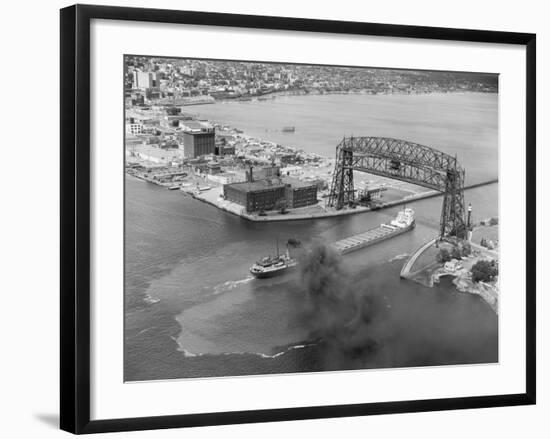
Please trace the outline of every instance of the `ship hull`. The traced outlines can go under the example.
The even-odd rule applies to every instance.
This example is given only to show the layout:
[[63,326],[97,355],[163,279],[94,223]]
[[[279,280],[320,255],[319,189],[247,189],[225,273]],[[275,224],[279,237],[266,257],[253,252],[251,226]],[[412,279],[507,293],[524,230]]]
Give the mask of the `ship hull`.
[[295,264],[294,266],[288,266],[273,270],[258,272],[251,270],[250,271],[251,274],[256,278],[261,279],[270,278],[282,275],[291,271],[295,269],[296,268]]
[[[364,241],[349,247],[341,248],[338,247],[338,242],[333,244],[333,248],[339,253],[343,255],[371,246],[386,240],[390,239],[407,232],[411,230],[416,226],[414,220],[409,226],[401,228],[396,228],[395,230],[378,237],[372,237],[374,238],[364,240]],[[377,229],[373,229],[368,231],[371,232]]]

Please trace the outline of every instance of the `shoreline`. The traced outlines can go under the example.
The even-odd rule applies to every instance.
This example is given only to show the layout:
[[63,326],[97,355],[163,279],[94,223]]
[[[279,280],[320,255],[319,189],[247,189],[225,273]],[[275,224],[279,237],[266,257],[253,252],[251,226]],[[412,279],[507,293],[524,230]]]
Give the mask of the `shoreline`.
[[385,203],[379,207],[374,208],[370,207],[357,206],[356,208],[350,209],[327,211],[316,213],[294,213],[291,211],[285,214],[279,214],[263,216],[242,212],[243,207],[239,205],[238,207],[227,206],[234,204],[226,201],[218,202],[208,199],[200,194],[196,194],[191,191],[182,191],[197,200],[213,206],[231,214],[238,216],[248,221],[255,222],[272,222],[295,221],[320,219],[351,215],[368,212],[375,210],[380,210],[418,200],[430,198],[441,195],[439,192],[434,193],[428,192],[410,196],[410,198],[396,200]]
[[[472,242],[470,246],[477,249],[478,253],[463,257],[460,259],[465,265],[456,270],[450,270],[445,268],[443,264],[439,263],[434,260],[421,268],[403,276],[403,269],[401,275],[405,279],[411,280],[432,289],[435,284],[439,284],[442,277],[452,277],[452,282],[457,292],[462,293],[476,295],[489,305],[494,312],[498,315],[499,290],[498,284],[494,284],[482,282],[473,282],[470,270],[472,265],[477,261],[491,257],[498,258],[498,252],[486,249]],[[436,240],[424,244],[431,247]],[[425,252],[429,247],[423,249],[421,254]]]
[[[321,212],[317,213],[294,213],[292,210],[285,214],[275,214],[264,216],[260,216],[256,214],[250,214],[243,211],[244,207],[224,200],[220,201],[218,197],[214,198],[208,196],[207,191],[199,193],[195,193],[195,189],[189,188],[186,190],[180,188],[180,192],[187,194],[197,200],[213,206],[227,212],[238,216],[249,221],[256,222],[276,222],[289,221],[308,220],[329,218],[356,214],[379,210],[401,205],[412,202],[444,195],[437,191],[429,191],[408,196],[404,198],[383,203],[375,208],[370,207],[358,206],[352,209],[347,209]],[[474,189],[478,187],[497,183],[498,179],[488,181],[468,186],[464,190]]]
[[377,96],[393,96],[391,95],[406,96],[435,95],[443,95],[454,94],[463,95],[468,94],[493,95],[498,95],[498,92],[488,92],[464,90],[458,91],[434,91],[416,92],[408,93],[404,92],[378,93],[371,93],[363,90],[347,91],[324,91],[326,92],[301,90],[285,91],[283,90],[270,92],[262,95],[246,96],[214,99],[214,101],[209,103],[190,104],[193,105],[207,105],[219,103],[268,101],[279,97],[300,96],[321,96],[325,95],[334,96],[360,95]]
[[440,283],[441,278],[446,277],[453,277],[451,282],[454,286],[457,293],[474,295],[480,297],[498,316],[499,288],[483,282],[474,283],[469,276],[469,272],[452,272],[446,271],[440,266],[434,263],[420,270],[416,271],[413,275],[405,278],[432,289],[435,285]]
[[441,268],[437,268],[431,275],[431,286],[436,283],[440,283],[440,277],[449,276],[453,277],[452,283],[459,293],[470,294],[478,296],[489,305],[492,310],[498,315],[498,305],[499,293],[498,289],[491,285],[483,282],[473,282],[467,273],[459,272],[461,273],[455,273],[443,272]]
[[[388,208],[420,200],[442,195],[442,193],[432,190],[422,192],[410,191],[411,193],[403,198],[382,203],[374,207],[360,206],[338,210],[324,206],[322,200],[315,205],[308,208],[291,209],[285,214],[270,212],[261,216],[256,213],[249,213],[244,211],[244,207],[220,198],[219,186],[215,186],[206,191],[201,192],[189,187],[183,187],[179,183],[179,190],[190,195],[194,198],[232,214],[236,215],[253,222],[274,222],[308,220],[319,219],[350,215]],[[353,95],[369,95],[376,96],[377,94],[368,93],[363,90],[344,92],[307,93],[302,90],[294,90],[290,91],[275,91],[267,95],[271,96],[264,100],[269,100],[285,96]],[[236,137],[248,142],[256,142],[263,145],[279,145],[274,142],[250,135],[239,129],[220,121],[210,120],[210,122],[221,126],[223,130],[234,132]],[[459,91],[445,92],[435,91],[420,93],[380,93],[380,95],[387,96],[392,94],[411,96],[425,95],[468,94],[495,94],[490,92],[468,91]],[[295,154],[305,154],[330,164],[332,159],[316,153],[306,153],[300,148],[285,146]],[[135,177],[171,189],[177,189],[178,183],[170,182],[159,182],[145,176],[131,174]],[[499,182],[497,177],[483,182],[472,184],[463,189],[466,190]],[[239,98],[217,100],[212,103],[239,102]],[[250,157],[251,160],[261,160],[257,157]],[[255,101],[259,97],[253,97]]]

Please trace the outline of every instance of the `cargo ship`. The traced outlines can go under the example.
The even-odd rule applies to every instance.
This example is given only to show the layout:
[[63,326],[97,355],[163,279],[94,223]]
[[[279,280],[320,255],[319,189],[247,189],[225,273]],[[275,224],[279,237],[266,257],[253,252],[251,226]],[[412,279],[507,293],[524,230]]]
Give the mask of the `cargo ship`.
[[295,126],[286,126],[282,128],[282,132],[291,133],[295,132]]
[[267,256],[256,262],[250,269],[250,273],[257,278],[268,278],[280,275],[293,269],[298,265],[298,262],[289,255],[288,243],[285,254],[279,254],[279,247],[277,241],[277,252],[276,256]]
[[377,227],[369,230],[363,233],[346,238],[331,244],[332,248],[341,254],[346,254],[394,237],[411,230],[415,227],[414,209],[408,208],[403,209],[405,210],[399,211],[395,219],[388,224],[384,223]]

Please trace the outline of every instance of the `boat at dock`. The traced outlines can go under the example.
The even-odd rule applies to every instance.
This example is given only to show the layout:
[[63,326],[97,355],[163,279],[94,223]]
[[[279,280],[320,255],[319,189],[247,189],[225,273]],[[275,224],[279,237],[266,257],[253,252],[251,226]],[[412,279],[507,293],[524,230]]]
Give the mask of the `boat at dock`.
[[330,244],[334,250],[341,254],[346,254],[397,236],[411,230],[415,227],[414,209],[406,208],[399,212],[395,219],[388,224],[384,223],[377,227],[369,230],[360,234],[349,237]]

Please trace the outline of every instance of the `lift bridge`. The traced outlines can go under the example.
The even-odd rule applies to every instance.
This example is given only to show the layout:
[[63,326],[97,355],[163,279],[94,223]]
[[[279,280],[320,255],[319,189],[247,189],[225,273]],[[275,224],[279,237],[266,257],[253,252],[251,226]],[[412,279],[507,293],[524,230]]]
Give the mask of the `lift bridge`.
[[399,180],[432,189],[444,194],[440,223],[439,239],[464,239],[467,233],[463,192],[465,171],[454,157],[430,147],[398,139],[377,137],[344,137],[336,148],[336,163],[329,198],[329,205],[338,209],[355,204],[355,194],[353,176],[353,171],[359,171]]

